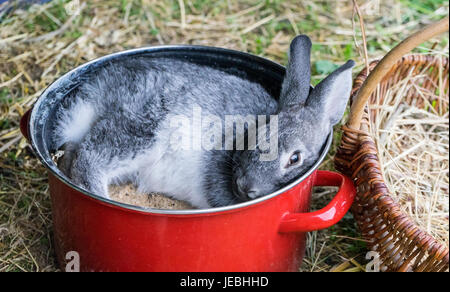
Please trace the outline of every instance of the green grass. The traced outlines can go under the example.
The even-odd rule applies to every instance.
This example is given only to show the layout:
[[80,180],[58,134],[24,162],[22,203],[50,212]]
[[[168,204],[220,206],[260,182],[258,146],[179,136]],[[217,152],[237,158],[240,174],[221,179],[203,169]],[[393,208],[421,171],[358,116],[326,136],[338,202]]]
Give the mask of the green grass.
[[58,0],[54,0],[55,3],[46,11],[48,13],[42,14],[37,15],[29,19],[25,24],[29,30],[35,30],[39,29],[43,32],[50,32],[55,30],[59,28],[60,24],[65,22],[67,20],[68,16],[64,7],[64,4],[69,1]]

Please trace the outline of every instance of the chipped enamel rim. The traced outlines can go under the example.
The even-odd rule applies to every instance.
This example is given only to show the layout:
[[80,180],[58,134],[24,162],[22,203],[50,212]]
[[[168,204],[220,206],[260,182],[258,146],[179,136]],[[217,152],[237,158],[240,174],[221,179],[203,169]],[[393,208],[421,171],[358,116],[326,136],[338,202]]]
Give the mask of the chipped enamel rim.
[[[259,62],[261,66],[271,67],[284,71],[284,67],[274,62],[267,59],[239,51],[215,47],[188,45],[168,45],[164,46],[147,47],[136,49],[128,50],[104,56],[81,65],[66,73],[55,81],[43,92],[34,105],[29,119],[28,134],[30,138],[30,143],[38,158],[51,173],[54,176],[71,188],[82,194],[111,206],[119,207],[123,210],[130,211],[136,211],[150,215],[152,214],[171,215],[187,215],[202,214],[206,215],[228,211],[237,211],[240,209],[261,203],[282,194],[296,186],[316,171],[326,156],[332,143],[333,131],[331,131],[324,146],[321,154],[319,158],[311,168],[299,178],[286,186],[272,193],[250,201],[228,206],[204,209],[173,210],[148,208],[122,203],[96,195],[72,183],[57,167],[51,158],[50,153],[42,153],[36,142],[37,138],[37,132],[35,128],[35,122],[43,102],[48,96],[52,92],[61,87],[63,81],[82,71],[84,71],[93,64],[99,63],[114,59],[141,54],[146,54],[154,52],[187,51],[195,51],[222,54],[249,59]],[[43,147],[48,152],[45,141],[43,141]]]

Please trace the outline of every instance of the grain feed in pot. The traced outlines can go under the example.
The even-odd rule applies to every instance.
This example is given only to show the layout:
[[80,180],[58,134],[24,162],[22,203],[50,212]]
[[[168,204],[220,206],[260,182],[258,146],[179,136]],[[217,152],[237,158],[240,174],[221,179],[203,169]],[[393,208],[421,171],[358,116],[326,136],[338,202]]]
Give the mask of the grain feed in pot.
[[111,186],[109,188],[109,194],[111,199],[118,202],[126,204],[131,205],[147,208],[170,210],[178,210],[195,209],[187,203],[179,200],[172,199],[166,196],[159,194],[154,193],[150,194],[145,194],[139,193],[137,189],[133,185],[127,184],[129,185]]
[[[172,199],[164,195],[155,193],[147,194],[140,193],[134,186],[130,184],[124,185],[113,185],[109,186],[109,195],[112,200],[125,204],[146,208],[166,210],[179,210],[196,209],[189,204],[183,201]],[[52,155],[53,161],[57,166],[60,159],[64,154],[64,151],[58,151]]]

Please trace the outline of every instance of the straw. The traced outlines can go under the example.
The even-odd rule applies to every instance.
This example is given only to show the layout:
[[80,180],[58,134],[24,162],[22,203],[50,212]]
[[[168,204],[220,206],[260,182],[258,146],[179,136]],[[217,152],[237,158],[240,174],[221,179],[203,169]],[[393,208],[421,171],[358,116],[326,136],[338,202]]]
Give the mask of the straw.
[[[413,76],[411,71],[408,77],[393,85],[383,97],[377,96],[377,101],[383,101],[378,105],[369,107],[372,111],[371,120],[371,130],[375,138],[385,180],[393,197],[400,205],[403,211],[408,214],[420,227],[441,242],[448,246],[449,242],[449,119],[448,106],[448,89],[438,90],[439,86],[442,82],[442,76],[432,89],[425,89],[422,85],[428,80],[426,73]],[[404,101],[412,88],[419,101],[408,104]],[[438,102],[441,104],[440,109],[447,109],[441,112],[435,109]],[[426,68],[421,72],[425,72],[430,68]],[[420,108],[419,104],[426,105]]]

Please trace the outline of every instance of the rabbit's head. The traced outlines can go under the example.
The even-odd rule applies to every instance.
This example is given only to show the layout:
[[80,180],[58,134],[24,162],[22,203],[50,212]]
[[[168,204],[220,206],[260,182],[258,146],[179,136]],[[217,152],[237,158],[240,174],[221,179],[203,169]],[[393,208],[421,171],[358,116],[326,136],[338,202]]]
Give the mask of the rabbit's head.
[[[273,161],[262,161],[260,156],[262,152],[258,147],[254,150],[237,151],[234,156],[234,162],[232,188],[233,194],[242,200],[253,199],[274,192],[306,172],[318,159],[325,142],[333,126],[339,122],[343,115],[349,98],[352,85],[352,68],[355,63],[350,60],[321,81],[317,86],[311,89],[310,84],[310,61],[311,41],[307,36],[299,35],[290,44],[289,61],[279,100],[277,136],[278,136],[278,155]],[[271,131],[270,136],[274,135],[274,129],[269,129],[268,125],[259,126]]]

